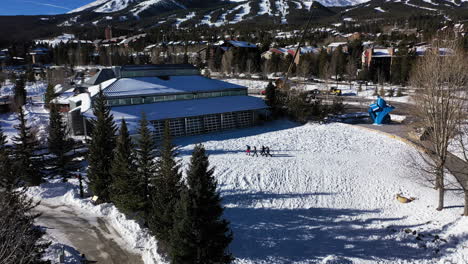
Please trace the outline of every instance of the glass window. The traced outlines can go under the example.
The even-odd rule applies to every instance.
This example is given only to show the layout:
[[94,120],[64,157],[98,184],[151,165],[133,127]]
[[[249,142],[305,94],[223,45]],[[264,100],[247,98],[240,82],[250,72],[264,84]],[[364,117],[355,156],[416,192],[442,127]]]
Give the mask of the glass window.
[[119,105],[130,105],[131,103],[131,99],[129,98],[122,98],[124,99],[119,99]]
[[144,103],[143,101],[143,103],[147,104],[152,103],[154,102],[153,97],[147,97],[143,98]]
[[107,105],[111,106],[115,106],[119,105],[119,100],[117,99],[110,99],[112,100],[107,100]]
[[139,97],[133,97],[135,98],[131,98],[132,104],[142,104],[143,102],[143,98]]
[[164,101],[169,101],[176,100],[176,99],[175,95],[167,95],[169,96],[164,96]]
[[153,102],[157,102],[164,101],[164,96],[154,96],[153,98]]

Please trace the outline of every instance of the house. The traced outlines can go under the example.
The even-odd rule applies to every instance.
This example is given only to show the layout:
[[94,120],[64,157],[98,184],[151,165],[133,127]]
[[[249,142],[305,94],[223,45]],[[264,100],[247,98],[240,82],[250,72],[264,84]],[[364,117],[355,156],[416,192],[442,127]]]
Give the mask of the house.
[[116,122],[125,119],[128,124],[130,133],[135,135],[142,113],[146,114],[147,118],[153,125],[156,138],[161,138],[165,121],[169,122],[172,136],[185,136],[255,125],[260,115],[267,114],[267,107],[261,98],[247,96],[247,87],[208,78],[201,75],[198,69],[191,65],[182,64],[166,65],[138,65],[114,67],[115,77],[100,84],[88,88],[86,93],[82,93],[70,98],[70,108],[69,117],[72,133],[76,135],[89,134],[89,126],[88,121],[95,118],[91,106],[100,89],[102,90]]
[[50,63],[49,49],[42,47],[38,47],[31,49],[31,50],[28,54],[30,57],[31,55],[31,60],[32,64],[43,64]]
[[341,47],[343,52],[346,53],[348,52],[348,43],[346,42],[332,42],[334,43],[330,43],[327,47],[327,53],[332,53],[339,47]]
[[[281,48],[271,48],[267,51],[261,54],[262,59],[270,60],[271,59],[273,54],[278,54],[287,57],[288,55],[295,56],[295,55],[297,51],[297,46],[287,46],[289,47]],[[300,60],[300,55],[302,55],[312,53],[316,54],[320,53],[321,48],[312,47],[310,46],[300,47],[299,57],[298,55],[296,59],[296,64],[299,64]]]

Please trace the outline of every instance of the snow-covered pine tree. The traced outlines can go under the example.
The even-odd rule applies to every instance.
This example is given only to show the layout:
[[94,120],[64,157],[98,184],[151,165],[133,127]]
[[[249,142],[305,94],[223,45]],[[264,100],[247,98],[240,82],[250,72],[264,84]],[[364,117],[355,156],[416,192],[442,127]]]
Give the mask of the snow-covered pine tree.
[[18,135],[13,138],[14,144],[14,169],[19,177],[30,185],[34,186],[38,186],[42,181],[41,163],[34,157],[34,153],[38,146],[38,142],[36,136],[32,131],[30,125],[28,127],[23,108],[19,106],[18,112],[18,116],[19,124],[14,127],[18,130]]
[[131,214],[138,212],[141,207],[143,202],[140,197],[139,181],[135,159],[135,150],[130,137],[125,120],[123,119],[121,123],[119,134],[117,138],[116,147],[114,153],[114,158],[111,169],[112,181],[110,196],[111,201],[124,213]]
[[143,202],[139,210],[143,215],[146,222],[150,221],[149,220],[149,212],[151,207],[150,200],[149,202],[150,197],[149,184],[151,179],[154,179],[156,171],[155,156],[154,152],[155,144],[153,136],[148,126],[149,125],[145,115],[143,112],[140,122],[138,133],[140,136],[137,143],[137,157],[136,159],[139,182],[138,186],[140,190],[138,194]]
[[17,185],[18,179],[17,179],[13,169],[12,161],[10,157],[10,152],[7,146],[6,137],[4,134],[3,130],[0,125],[0,189],[4,189],[8,191],[13,189]]
[[187,189],[181,194],[181,198],[178,203],[176,213],[174,219],[174,227],[171,233],[171,240],[170,255],[174,264],[185,263],[207,264],[216,263],[230,263],[233,259],[232,255],[228,252],[228,247],[234,237],[229,227],[229,222],[222,218],[224,209],[221,204],[221,200],[220,195],[217,190],[217,183],[213,175],[214,169],[209,167],[209,160],[203,145],[197,145],[194,150],[187,173]]
[[50,152],[55,155],[53,162],[56,174],[62,176],[64,183],[69,176],[66,169],[68,164],[72,161],[72,156],[66,154],[72,150],[73,150],[73,139],[67,139],[67,130],[66,125],[63,121],[61,113],[58,111],[58,107],[54,105],[50,109],[49,122],[48,147]]
[[116,129],[113,117],[110,112],[110,108],[106,104],[106,99],[101,89],[94,102],[93,113],[96,119],[92,121],[92,126],[91,141],[89,145],[89,152],[87,158],[89,163],[88,172],[89,186],[94,195],[98,196],[101,201],[106,202],[110,201],[109,193],[112,180],[110,171],[111,169],[113,157],[113,151],[115,147],[115,139]]
[[173,220],[176,204],[180,198],[180,192],[183,185],[181,181],[182,175],[180,171],[180,166],[176,160],[177,155],[175,146],[172,144],[169,126],[169,121],[165,122],[163,140],[160,151],[159,158],[156,165],[157,169],[156,177],[152,179],[151,202],[151,211],[149,220],[149,227],[159,240],[163,242],[169,242],[170,231],[173,226]]
[[46,243],[41,239],[45,231],[36,227],[34,222],[38,215],[32,212],[36,204],[21,191],[8,191],[0,189],[0,252],[0,263],[5,264],[30,263],[39,264],[46,264],[51,262],[42,259],[45,250],[49,247],[50,243]]

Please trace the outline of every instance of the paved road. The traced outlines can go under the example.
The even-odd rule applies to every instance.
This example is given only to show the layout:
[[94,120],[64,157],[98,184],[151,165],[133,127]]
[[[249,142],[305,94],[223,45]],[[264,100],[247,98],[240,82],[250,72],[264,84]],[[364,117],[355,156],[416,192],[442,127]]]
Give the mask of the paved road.
[[71,211],[70,207],[64,206],[55,206],[49,205],[43,201],[36,210],[42,214],[37,220],[37,224],[48,227],[48,232],[58,239],[62,243],[72,246],[81,253],[86,255],[87,259],[92,263],[107,264],[143,264],[141,257],[130,252],[121,246],[123,240],[117,232],[102,218],[98,218],[81,215]]

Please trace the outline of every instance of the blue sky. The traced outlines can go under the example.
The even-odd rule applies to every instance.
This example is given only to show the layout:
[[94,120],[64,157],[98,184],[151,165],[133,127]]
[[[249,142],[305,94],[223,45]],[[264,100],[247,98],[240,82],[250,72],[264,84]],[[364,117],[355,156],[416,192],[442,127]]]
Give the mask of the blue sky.
[[0,15],[43,15],[60,14],[65,13],[71,10],[89,3],[94,1],[92,0],[0,0]]

